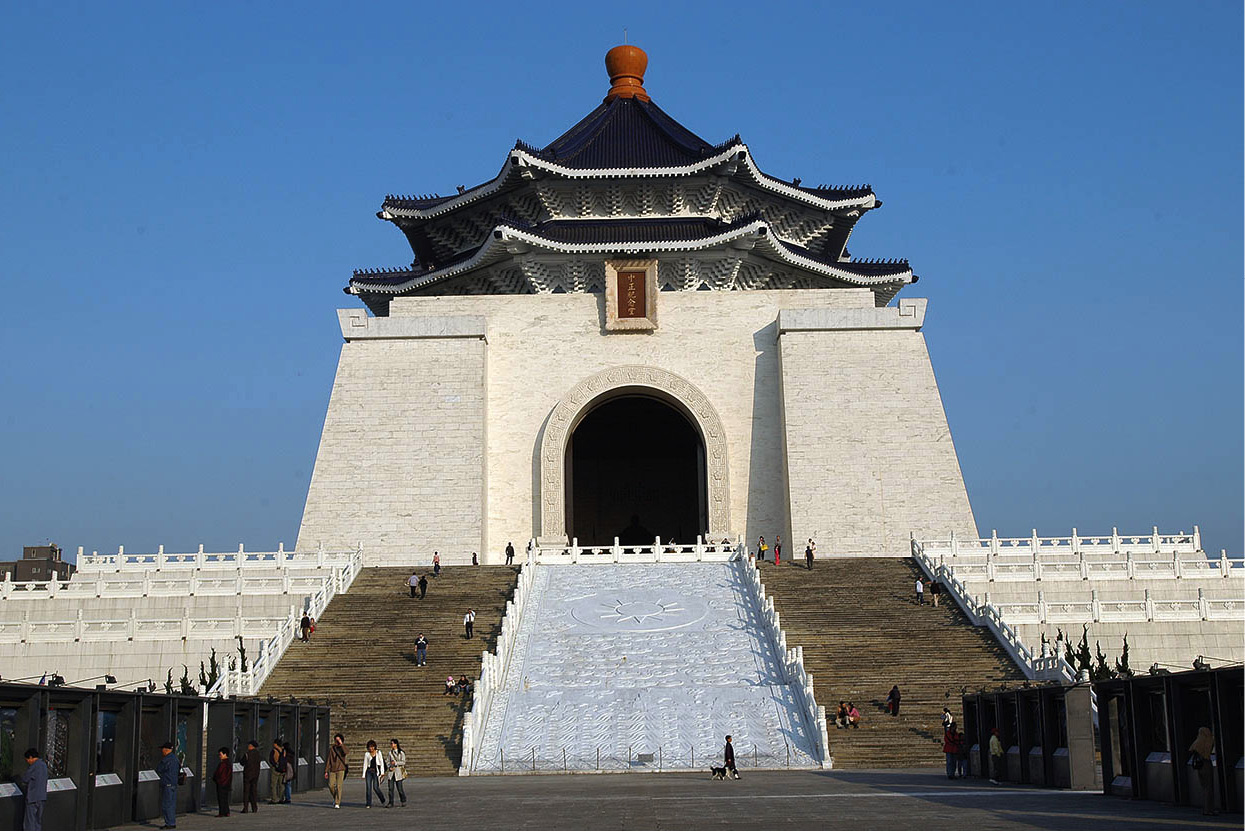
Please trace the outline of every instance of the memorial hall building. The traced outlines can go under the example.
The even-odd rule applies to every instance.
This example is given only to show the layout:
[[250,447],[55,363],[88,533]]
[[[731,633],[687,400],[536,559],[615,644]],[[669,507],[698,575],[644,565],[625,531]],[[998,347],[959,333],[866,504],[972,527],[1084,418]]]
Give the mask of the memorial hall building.
[[356,271],[345,290],[362,304],[337,311],[344,341],[299,533],[298,550],[360,546],[370,564],[410,564],[439,552],[444,562],[500,562],[507,544],[600,546],[705,539],[783,540],[784,553],[800,553],[811,537],[820,556],[906,556],[911,535],[978,535],[923,333],[927,300],[911,295],[918,278],[907,260],[877,258],[850,245],[855,225],[883,204],[870,186],[811,186],[770,176],[740,135],[712,144],[661,109],[644,87],[645,53],[622,45],[606,57],[611,85],[602,103],[547,145],[515,143],[491,180],[448,196],[387,196],[377,215],[403,233],[413,256],[408,266]]

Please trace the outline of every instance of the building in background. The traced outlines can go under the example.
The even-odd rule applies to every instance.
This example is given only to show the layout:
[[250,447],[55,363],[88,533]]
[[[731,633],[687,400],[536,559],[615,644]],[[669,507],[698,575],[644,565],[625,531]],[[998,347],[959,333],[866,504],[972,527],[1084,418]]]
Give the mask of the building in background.
[[67,579],[72,575],[76,568],[74,563],[62,559],[62,549],[54,544],[43,546],[23,547],[22,559],[15,561],[0,562],[0,576],[7,576],[10,581],[29,581],[50,580],[54,574],[59,578]]

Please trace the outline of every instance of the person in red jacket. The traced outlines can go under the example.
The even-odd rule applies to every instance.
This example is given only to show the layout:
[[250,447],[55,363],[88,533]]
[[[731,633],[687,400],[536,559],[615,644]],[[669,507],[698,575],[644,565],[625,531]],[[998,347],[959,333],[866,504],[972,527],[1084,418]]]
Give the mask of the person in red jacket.
[[946,772],[948,779],[956,779],[956,769],[957,761],[960,751],[960,746],[961,740],[953,725],[947,727],[944,732],[943,749],[945,754],[946,766]]
[[212,778],[215,785],[218,804],[218,817],[226,817],[230,815],[229,805],[233,773],[232,764],[230,760],[230,750],[226,747],[221,747],[218,752],[219,756],[219,761]]

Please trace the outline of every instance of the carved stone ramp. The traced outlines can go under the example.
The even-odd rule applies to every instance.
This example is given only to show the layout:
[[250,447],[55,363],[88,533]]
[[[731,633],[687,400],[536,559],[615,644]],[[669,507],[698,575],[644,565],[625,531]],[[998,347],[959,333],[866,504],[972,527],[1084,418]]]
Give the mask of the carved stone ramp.
[[761,613],[743,575],[746,564],[733,563],[546,565],[539,568],[503,682],[489,710],[476,760],[466,762],[474,773],[545,771],[689,770],[721,765],[725,734],[732,734],[739,768],[815,768],[813,736],[799,708],[797,691],[786,683],[776,649],[761,624]]

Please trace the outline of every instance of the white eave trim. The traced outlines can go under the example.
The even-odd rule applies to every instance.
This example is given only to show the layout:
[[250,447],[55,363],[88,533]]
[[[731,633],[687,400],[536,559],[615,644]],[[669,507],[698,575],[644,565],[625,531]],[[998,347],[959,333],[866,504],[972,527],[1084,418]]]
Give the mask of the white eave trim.
[[518,241],[542,250],[565,254],[648,254],[665,252],[696,251],[714,248],[750,236],[755,236],[758,244],[788,264],[863,287],[912,282],[911,269],[893,275],[863,277],[793,252],[774,234],[765,221],[759,220],[717,235],[689,240],[661,241],[642,241],[619,243],[557,243],[529,232],[502,225],[496,227],[485,244],[468,260],[394,285],[370,284],[358,279],[352,281],[350,290],[354,295],[366,292],[382,294],[397,294],[470,271],[495,256],[497,249]]
[[508,180],[516,159],[519,167],[532,167],[569,179],[596,179],[662,177],[679,177],[695,175],[727,163],[742,153],[742,162],[755,183],[764,188],[817,208],[828,210],[857,207],[867,210],[876,206],[877,200],[874,194],[838,200],[824,199],[765,175],[755,163],[746,144],[735,144],[716,155],[691,165],[674,167],[575,169],[549,162],[520,149],[510,150],[506,163],[496,177],[489,182],[428,209],[385,209],[381,211],[382,218],[389,220],[401,218],[434,218],[495,193]]

